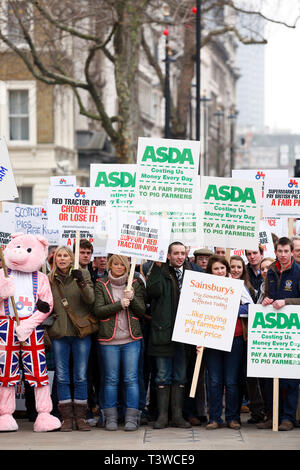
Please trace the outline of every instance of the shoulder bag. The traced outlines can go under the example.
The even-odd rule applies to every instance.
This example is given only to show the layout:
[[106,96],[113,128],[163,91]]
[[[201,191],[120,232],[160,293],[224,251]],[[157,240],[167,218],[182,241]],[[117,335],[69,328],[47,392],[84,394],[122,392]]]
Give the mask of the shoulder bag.
[[56,283],[57,287],[61,298],[61,300],[66,312],[70,319],[76,331],[77,335],[81,338],[83,338],[98,331],[99,329],[99,320],[90,314],[88,314],[82,318],[78,317],[72,310],[66,298],[63,294],[61,287],[57,281]]

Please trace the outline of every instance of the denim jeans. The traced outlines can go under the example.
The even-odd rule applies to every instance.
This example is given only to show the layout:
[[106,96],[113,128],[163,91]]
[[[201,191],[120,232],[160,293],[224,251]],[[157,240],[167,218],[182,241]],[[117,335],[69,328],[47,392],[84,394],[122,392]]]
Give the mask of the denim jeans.
[[233,420],[238,422],[240,418],[239,409],[240,402],[239,397],[239,378],[242,365],[243,351],[243,336],[238,336],[233,338],[232,348],[230,352],[213,349],[206,349],[204,353],[208,374],[208,389],[209,411],[209,421],[212,422],[222,423],[222,407],[223,391],[225,386],[225,421],[228,423]]
[[99,344],[101,351],[101,355],[104,367],[104,409],[117,407],[118,403],[118,390],[120,373],[120,369],[122,365],[123,378],[125,390],[124,397],[126,408],[131,408],[138,409],[139,405],[139,393],[138,370],[141,345],[141,340],[119,345],[105,345]]
[[74,400],[87,400],[88,393],[87,388],[87,372],[88,362],[91,344],[91,337],[79,338],[75,336],[66,336],[62,338],[52,340],[52,344],[56,368],[58,401],[72,400],[70,384],[70,355],[72,351],[73,364]]
[[155,357],[156,361],[157,371],[155,379],[155,385],[170,385],[173,383],[182,384],[186,384],[186,361],[184,343],[174,343],[174,352],[173,356],[169,357],[163,357],[159,356]]

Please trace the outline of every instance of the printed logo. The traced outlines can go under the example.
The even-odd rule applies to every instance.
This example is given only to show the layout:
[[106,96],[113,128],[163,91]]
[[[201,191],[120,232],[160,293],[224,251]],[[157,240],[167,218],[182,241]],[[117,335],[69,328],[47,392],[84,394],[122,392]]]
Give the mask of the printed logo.
[[292,285],[292,280],[287,280],[285,283],[284,290],[291,291]]
[[298,182],[295,180],[290,179],[290,183],[289,181],[288,186],[290,188],[294,187],[298,188]]

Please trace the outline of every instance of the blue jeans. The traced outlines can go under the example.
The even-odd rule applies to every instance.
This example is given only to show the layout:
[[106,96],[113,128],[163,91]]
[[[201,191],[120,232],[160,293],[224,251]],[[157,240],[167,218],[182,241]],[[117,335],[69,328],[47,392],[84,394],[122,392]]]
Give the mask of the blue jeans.
[[233,338],[232,348],[230,352],[213,349],[206,349],[204,353],[208,375],[208,390],[209,412],[209,421],[212,422],[222,423],[222,407],[223,391],[225,386],[225,421],[228,423],[233,420],[238,422],[240,418],[239,408],[240,410],[239,381],[240,373],[242,365],[243,351],[243,336],[238,336]]
[[53,339],[52,342],[56,370],[57,382],[57,391],[59,401],[71,400],[72,398],[70,384],[70,357],[71,351],[73,358],[73,371],[74,393],[74,400],[87,400],[88,393],[87,390],[87,372],[88,362],[91,344],[91,337],[79,338],[75,336],[67,336],[57,339]]
[[119,345],[105,345],[99,344],[104,367],[104,409],[117,407],[118,403],[118,391],[120,371],[120,367],[122,366],[123,377],[125,389],[125,404],[126,408],[131,408],[138,409],[139,405],[139,393],[138,370],[141,345],[141,340]]
[[182,384],[186,384],[186,366],[185,349],[183,343],[174,343],[174,352],[173,356],[169,357],[170,356],[165,357],[159,356],[155,357],[157,369],[155,380],[155,385],[170,385],[173,383]]

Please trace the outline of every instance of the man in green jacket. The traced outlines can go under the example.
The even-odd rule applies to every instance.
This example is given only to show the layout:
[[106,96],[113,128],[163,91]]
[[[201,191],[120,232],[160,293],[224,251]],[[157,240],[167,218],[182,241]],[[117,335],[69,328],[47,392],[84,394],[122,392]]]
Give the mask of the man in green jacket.
[[191,269],[186,262],[185,246],[180,242],[174,242],[169,247],[166,263],[155,263],[147,279],[146,289],[152,318],[151,322],[148,349],[148,353],[155,358],[157,369],[155,379],[157,397],[158,417],[154,425],[154,429],[160,429],[168,426],[168,413],[170,394],[171,392],[172,426],[186,428],[191,426],[182,416],[184,397],[184,385],[186,381],[186,373],[185,350],[184,343],[172,342],[172,336],[179,299],[183,277],[185,269]]

